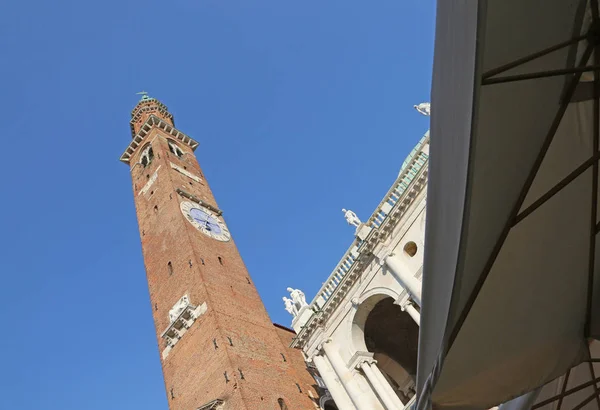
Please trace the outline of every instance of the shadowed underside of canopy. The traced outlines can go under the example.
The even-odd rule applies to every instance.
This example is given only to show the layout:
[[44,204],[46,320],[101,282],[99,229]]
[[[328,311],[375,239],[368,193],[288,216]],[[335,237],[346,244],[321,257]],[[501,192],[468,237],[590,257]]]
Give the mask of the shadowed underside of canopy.
[[[600,257],[598,191],[600,64],[600,23],[597,0],[588,2],[577,0],[455,0],[438,2],[432,98],[430,171],[418,378],[419,408],[486,409],[540,388],[535,394],[517,399],[511,406],[522,406],[525,401],[538,404],[595,378],[599,370],[590,363],[589,342],[600,335],[600,298],[597,294]],[[545,405],[551,407],[600,408],[597,385],[591,384]],[[588,393],[578,404],[570,402]]]

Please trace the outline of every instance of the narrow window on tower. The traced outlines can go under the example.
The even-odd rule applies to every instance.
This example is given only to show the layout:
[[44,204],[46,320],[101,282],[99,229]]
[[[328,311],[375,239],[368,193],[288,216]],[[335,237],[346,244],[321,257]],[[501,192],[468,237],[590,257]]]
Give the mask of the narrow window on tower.
[[169,274],[170,275],[174,274],[173,273],[173,269],[171,261],[169,261],[167,265]]
[[218,260],[221,265],[223,265],[223,260],[219,255]]
[[169,147],[169,151],[179,158],[180,158],[183,156],[183,152],[182,151],[174,141],[169,139],[168,142]]
[[279,403],[280,410],[288,410],[288,407],[285,402],[284,399],[280,398],[278,400],[278,405]]
[[151,145],[149,143],[143,150],[140,156],[140,163],[145,167],[146,167],[151,163],[154,156],[153,150]]

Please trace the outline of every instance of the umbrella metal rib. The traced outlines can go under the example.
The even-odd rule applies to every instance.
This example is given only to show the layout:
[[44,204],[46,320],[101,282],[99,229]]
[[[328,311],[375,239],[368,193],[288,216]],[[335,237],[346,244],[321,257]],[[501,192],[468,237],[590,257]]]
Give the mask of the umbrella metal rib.
[[[571,370],[570,368],[565,375],[561,389],[561,394],[564,395],[568,382]],[[564,396],[561,396],[558,401],[556,410],[560,410],[561,407],[563,402]]]
[[[598,161],[593,164],[592,183],[591,212],[589,258],[587,304],[586,319],[584,333],[587,338],[590,334],[592,302],[593,296],[593,282],[595,263],[597,211],[598,181]],[[594,73],[593,92],[593,156],[599,152],[600,136],[600,71],[596,69]],[[594,64],[600,63],[600,48],[597,41],[594,48]],[[592,3],[592,10],[597,12],[597,4]],[[600,398],[596,398],[599,410],[600,410]],[[597,394],[599,389],[595,383],[595,390]],[[593,374],[593,368],[590,363],[590,368]]]
[[[597,404],[598,404],[598,409],[600,409],[600,391],[598,388],[598,387],[597,383],[594,383],[593,386],[595,391]],[[594,380],[596,379],[594,370],[593,365],[591,362],[588,362],[590,373],[592,380]]]
[[[595,264],[595,252],[597,235],[596,231],[597,211],[598,181],[598,162],[596,161],[593,166],[592,185],[591,212],[592,210],[590,229],[590,243],[589,252],[590,258],[588,276],[588,284],[587,305],[585,331],[585,336],[589,338],[591,325],[591,317],[593,293],[593,284]],[[595,156],[599,152],[600,140],[600,71],[596,70],[594,73],[593,94],[593,117],[593,151]],[[598,21],[598,8],[597,0],[591,0],[594,22]],[[594,64],[600,64],[600,48],[597,41],[594,50]],[[600,391],[597,383],[593,383],[594,391],[598,409],[600,410]],[[593,363],[587,362],[592,380],[596,380]],[[588,342],[588,352],[591,356],[590,346]]]
[[[453,328],[445,351],[448,352],[451,348],[479,293],[482,288],[505,241],[510,231],[529,190],[542,163],[574,93],[583,71],[579,71],[573,74],[565,91],[565,97],[562,101],[547,133],[543,144],[523,186],[518,198],[511,211],[511,216],[507,221],[489,257],[487,262]],[[576,69],[585,67],[592,53],[593,45],[589,44],[586,48]]]
[[486,72],[482,76],[483,79],[486,80],[491,77],[539,58],[558,50],[576,43],[588,37],[588,33],[575,37],[566,41],[547,48],[519,59]]
[[546,70],[537,72],[514,75],[495,78],[490,78],[482,80],[482,85],[491,85],[525,80],[545,78],[559,76],[563,75],[580,73],[600,70],[600,66],[591,66],[577,67],[552,70]]
[[600,153],[596,153],[554,186],[534,202],[516,216],[512,226],[516,225],[532,213],[538,208],[545,203],[575,179],[592,166],[597,163],[600,158]]
[[561,400],[568,396],[584,389],[591,386],[596,383],[600,382],[600,378],[598,378],[593,380],[583,383],[577,386],[566,391],[563,391],[559,394],[537,403],[530,408],[533,410],[540,408],[557,400]]
[[597,393],[595,392],[578,405],[573,408],[572,410],[579,410],[581,409],[595,398],[597,398]]

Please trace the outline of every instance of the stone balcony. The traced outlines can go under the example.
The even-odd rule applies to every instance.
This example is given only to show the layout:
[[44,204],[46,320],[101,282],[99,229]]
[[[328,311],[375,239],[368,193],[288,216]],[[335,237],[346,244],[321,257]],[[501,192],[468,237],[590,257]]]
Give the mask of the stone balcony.
[[166,346],[162,353],[163,361],[167,357],[170,352],[184,335],[191,327],[198,317],[205,313],[207,309],[206,303],[202,303],[201,305],[196,307],[190,303],[188,298],[185,296],[178,301],[170,312],[170,323],[160,336],[166,341]]

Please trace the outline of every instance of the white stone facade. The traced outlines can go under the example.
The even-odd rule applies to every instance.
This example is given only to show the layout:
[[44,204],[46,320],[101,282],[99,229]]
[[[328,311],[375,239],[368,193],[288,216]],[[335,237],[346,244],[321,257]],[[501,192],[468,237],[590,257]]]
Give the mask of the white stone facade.
[[309,362],[317,368],[330,394],[339,410],[400,410],[412,404],[415,389],[418,331],[420,319],[421,287],[425,225],[425,214],[429,137],[428,132],[416,146],[403,165],[398,177],[376,210],[367,221],[357,227],[354,241],[316,296],[301,313],[296,315],[292,323],[297,335],[292,345],[303,350]]

